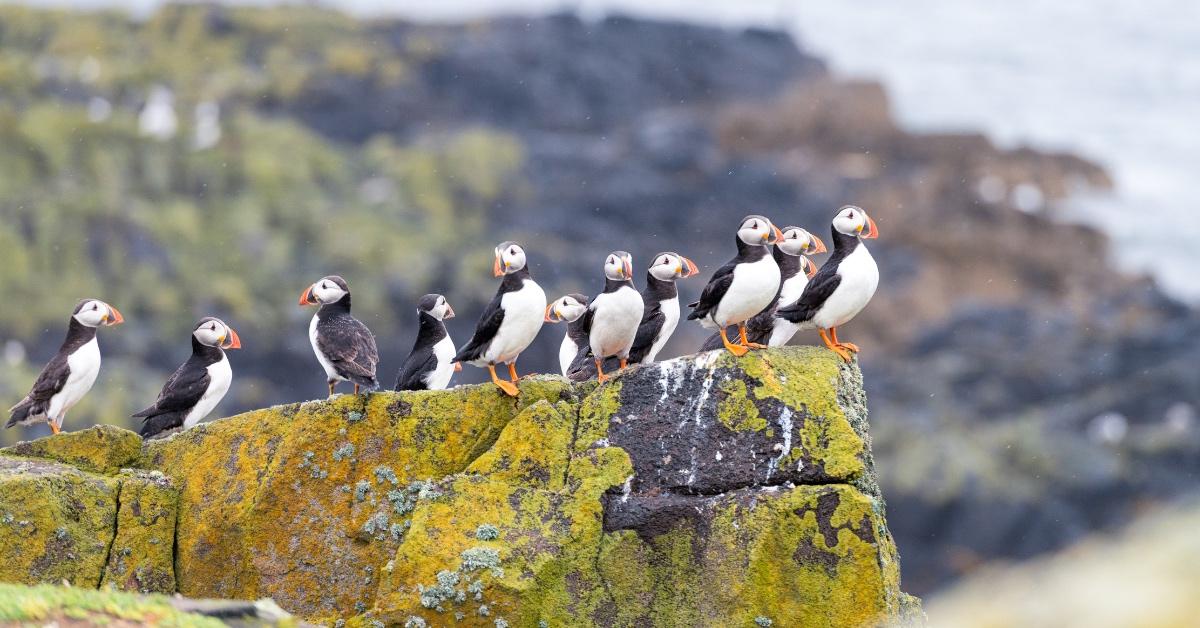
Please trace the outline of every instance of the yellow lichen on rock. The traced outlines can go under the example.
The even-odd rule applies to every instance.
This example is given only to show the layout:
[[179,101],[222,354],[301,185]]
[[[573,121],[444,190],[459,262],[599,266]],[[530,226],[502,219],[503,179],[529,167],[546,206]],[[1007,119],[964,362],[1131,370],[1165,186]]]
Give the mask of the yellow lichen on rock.
[[65,463],[89,472],[107,474],[117,473],[123,467],[132,466],[138,458],[141,450],[142,440],[137,434],[117,427],[106,425],[98,425],[74,432],[69,432],[25,442],[0,450],[0,454],[47,459]]
[[120,476],[116,533],[110,551],[101,586],[110,586],[123,590],[144,593],[172,593],[176,592],[175,569],[173,558],[178,494],[169,478],[157,471],[140,471],[126,470]]
[[75,586],[96,588],[100,582],[116,523],[118,479],[87,473],[66,465],[47,461],[0,456],[0,581],[27,584],[68,582]]

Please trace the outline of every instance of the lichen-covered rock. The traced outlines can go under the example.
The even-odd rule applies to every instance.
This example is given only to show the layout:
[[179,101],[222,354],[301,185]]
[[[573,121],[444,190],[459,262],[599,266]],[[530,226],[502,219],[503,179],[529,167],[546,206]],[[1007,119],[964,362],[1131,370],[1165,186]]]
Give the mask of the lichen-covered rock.
[[27,584],[69,582],[75,586],[95,588],[99,585],[116,523],[118,479],[87,473],[63,464],[47,461],[0,456],[0,581]]
[[860,372],[824,349],[800,348],[757,352],[739,359],[721,351],[629,369],[602,386],[543,375],[522,380],[519,399],[508,398],[489,384],[438,391],[369,394],[269,408],[202,425],[144,445],[135,461],[125,450],[125,439],[91,440],[96,450],[80,463],[99,470],[128,464],[140,468],[109,476],[90,474],[64,464],[0,456],[0,518],[12,510],[12,521],[0,520],[0,580],[35,581],[68,578],[80,585],[106,584],[142,591],[178,591],[190,597],[254,599],[269,597],[306,620],[357,626],[760,626],[872,625],[920,616],[919,603],[900,592],[898,559],[874,474]]
[[173,555],[178,497],[178,493],[170,479],[160,472],[126,470],[120,474],[116,531],[101,585],[142,593],[174,593],[176,589],[174,559]]
[[106,425],[97,425],[75,432],[68,432],[18,444],[8,448],[0,449],[0,454],[47,459],[69,464],[83,470],[96,473],[113,474],[135,462],[140,455],[142,440],[137,434],[128,430]]
[[525,407],[543,399],[555,402],[572,395],[568,383],[551,378],[530,378],[521,384],[523,395],[515,401],[488,385],[450,390],[339,396],[334,399],[266,409],[207,424],[146,445],[143,464],[171,476],[180,490],[176,570],[179,591],[189,596],[246,599],[270,597],[288,609],[314,619],[338,617],[372,605],[382,569],[402,538],[425,482],[460,472],[490,449],[507,423]]

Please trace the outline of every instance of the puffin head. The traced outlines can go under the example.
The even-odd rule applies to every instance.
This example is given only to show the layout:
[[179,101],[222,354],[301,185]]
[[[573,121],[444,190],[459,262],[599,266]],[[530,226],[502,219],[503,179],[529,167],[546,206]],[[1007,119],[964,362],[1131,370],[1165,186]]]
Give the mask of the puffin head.
[[664,252],[656,255],[653,260],[649,269],[649,274],[662,281],[670,281],[680,278],[687,278],[699,273],[698,268],[691,260],[673,252]]
[[856,206],[848,205],[841,208],[833,220],[833,228],[841,234],[870,239],[878,237],[878,229],[875,223],[864,210]]
[[564,322],[573,322],[579,319],[587,309],[589,299],[585,295],[573,293],[556,300],[549,304],[546,311],[545,321],[551,323]]
[[428,314],[440,321],[449,319],[454,317],[455,313],[443,295],[437,294],[427,294],[422,296],[418,303],[418,310]]
[[789,226],[782,230],[782,236],[775,246],[790,256],[812,255],[827,252],[826,246],[819,238],[802,228],[794,226]]
[[783,236],[778,228],[774,226],[770,220],[760,215],[749,215],[743,219],[737,233],[739,240],[748,245],[764,245],[773,244]]
[[350,293],[348,285],[342,277],[335,275],[325,277],[309,286],[301,295],[299,301],[299,305],[311,305],[335,303]]
[[622,251],[614,251],[608,255],[605,262],[604,269],[606,278],[616,281],[628,281],[632,279],[632,257],[629,253]]
[[124,320],[120,312],[110,305],[102,301],[94,299],[84,299],[79,302],[72,314],[72,318],[86,327],[113,326],[121,324]]
[[526,267],[527,263],[525,251],[517,242],[508,241],[497,246],[495,250],[495,261],[493,269],[495,277],[498,277],[516,272]]
[[219,347],[223,349],[241,349],[240,339],[237,333],[223,321],[214,317],[205,317],[198,322],[192,333],[198,342],[207,346]]

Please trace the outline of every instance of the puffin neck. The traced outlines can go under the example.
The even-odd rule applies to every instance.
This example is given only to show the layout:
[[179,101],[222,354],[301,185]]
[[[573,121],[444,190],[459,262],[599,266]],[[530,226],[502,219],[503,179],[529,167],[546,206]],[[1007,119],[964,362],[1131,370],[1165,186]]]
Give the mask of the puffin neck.
[[656,277],[651,273],[647,271],[647,281],[645,291],[646,296],[651,297],[650,301],[662,301],[677,298],[678,294],[676,282],[672,280],[667,281],[661,280]]
[[531,279],[531,274],[527,266],[520,269],[504,275],[501,284],[502,290],[505,292],[516,291],[522,288],[526,279]]
[[766,254],[766,245],[748,244],[735,234],[735,239],[738,253],[736,258],[741,261],[757,261],[763,258]]
[[72,350],[92,340],[96,335],[96,328],[84,325],[72,316],[69,321],[68,331],[60,349]]
[[834,250],[833,255],[838,258],[844,257],[852,252],[855,248],[861,244],[859,237],[855,235],[850,235],[842,233],[835,228],[831,228],[832,237]]
[[611,293],[616,291],[625,286],[632,288],[634,287],[632,282],[630,279],[618,280],[614,280],[606,276],[605,287],[603,293]]
[[793,277],[799,273],[802,266],[801,257],[791,255],[783,251],[780,247],[776,246],[773,251],[773,257],[780,269],[782,278],[787,279]]
[[435,317],[427,312],[418,310],[419,328],[415,345],[416,346],[432,345],[448,335],[443,321],[439,320]]
[[212,359],[214,361],[218,361],[223,354],[223,350],[218,347],[202,344],[193,333],[191,337],[192,350],[193,356]]
[[343,297],[334,303],[322,304],[318,312],[319,315],[338,314],[349,314],[351,307],[351,297],[348,291]]

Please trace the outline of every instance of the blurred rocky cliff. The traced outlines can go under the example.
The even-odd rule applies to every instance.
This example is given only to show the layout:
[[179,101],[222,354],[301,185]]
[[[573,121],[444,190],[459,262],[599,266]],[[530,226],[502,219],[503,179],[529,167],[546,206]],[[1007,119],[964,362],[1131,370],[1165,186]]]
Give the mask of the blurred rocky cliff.
[[[598,263],[612,248],[632,251],[637,266],[660,250],[678,250],[710,270],[730,256],[732,224],[749,212],[825,234],[836,207],[849,202],[867,207],[882,228],[876,251],[884,281],[873,305],[843,334],[864,346],[863,366],[876,414],[877,455],[909,589],[923,593],[993,557],[1025,557],[1067,544],[1092,529],[1120,524],[1144,504],[1194,490],[1200,440],[1194,409],[1200,404],[1200,317],[1141,277],[1121,275],[1108,261],[1109,239],[1090,228],[1055,223],[1052,210],[1072,193],[1109,186],[1105,172],[1077,156],[998,148],[982,135],[915,134],[896,127],[880,85],[842,80],[785,34],[760,30],[735,31],[616,17],[593,22],[570,15],[439,24],[357,19],[313,8],[263,9],[178,4],[136,21],[123,14],[0,8],[0,292],[13,307],[0,308],[0,392],[14,403],[58,344],[70,305],[86,294],[119,306],[129,323],[101,337],[106,362],[95,390],[68,418],[67,429],[122,419],[152,399],[166,374],[187,355],[186,333],[199,315],[220,315],[237,327],[246,348],[231,358],[238,379],[217,415],[324,394],[305,332],[309,313],[295,306],[295,293],[317,277],[334,271],[349,278],[358,314],[380,337],[382,381],[391,380],[411,342],[414,298],[428,291],[444,292],[459,313],[450,334],[464,340],[491,291],[490,248],[504,238],[527,242],[536,275],[550,293],[593,292],[601,285]],[[547,329],[522,362],[522,371],[552,371],[561,329]],[[665,355],[691,353],[705,334],[684,324]],[[685,300],[700,292],[694,281],[681,286]]]

